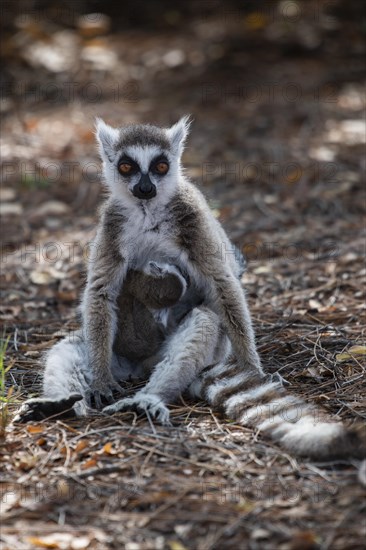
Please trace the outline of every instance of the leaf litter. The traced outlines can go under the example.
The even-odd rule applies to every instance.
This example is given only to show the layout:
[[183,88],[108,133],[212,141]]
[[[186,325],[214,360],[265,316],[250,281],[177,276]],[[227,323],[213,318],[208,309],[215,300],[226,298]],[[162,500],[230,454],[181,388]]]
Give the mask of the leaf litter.
[[[314,43],[323,36],[320,52],[329,46],[335,54],[315,55],[294,21],[282,26],[263,13],[248,10],[243,17],[189,14],[192,27],[179,27],[179,33],[163,32],[110,33],[108,20],[81,19],[73,32],[59,24],[54,38],[44,22],[25,19],[15,35],[4,40],[16,73],[21,69],[25,86],[47,85],[53,73],[62,69],[67,78],[78,81],[77,101],[55,101],[51,110],[43,95],[22,105],[19,97],[5,102],[4,162],[30,161],[25,174],[15,172],[2,190],[2,334],[10,336],[5,360],[14,362],[7,379],[8,385],[23,393],[8,407],[14,412],[20,401],[40,390],[42,354],[61,338],[79,327],[76,309],[85,278],[85,261],[102,193],[96,150],[91,125],[96,113],[111,122],[148,121],[170,124],[182,114],[181,105],[194,115],[195,123],[185,157],[187,170],[203,190],[234,242],[248,255],[249,268],[243,278],[255,324],[259,351],[266,369],[279,372],[290,382],[289,389],[326,408],[332,415],[347,422],[365,421],[365,285],[362,162],[361,125],[357,119],[364,107],[364,86],[355,61],[359,54],[323,26],[325,20],[311,18],[312,2],[299,2]],[[50,548],[211,550],[238,548],[269,549],[364,548],[365,463],[313,463],[293,458],[257,435],[215,414],[203,404],[184,399],[172,407],[173,428],[154,427],[133,413],[76,420],[34,423],[28,426],[7,425],[1,446],[2,544],[4,549]],[[284,101],[282,92],[291,79],[303,93],[299,101]],[[81,92],[90,79],[101,88],[97,103]],[[110,95],[117,78],[126,84],[122,101],[117,105]],[[344,19],[344,33],[357,41],[359,27],[351,17]],[[44,169],[57,159],[63,179],[52,183],[52,174]],[[262,92],[255,101],[248,97],[248,81]],[[278,83],[273,96],[264,93],[270,82]],[[299,55],[285,53],[294,46]],[[70,177],[70,163],[78,159]],[[339,14],[334,13],[333,24],[339,23]],[[169,12],[167,21],[180,16]],[[248,53],[255,42],[255,56]],[[84,166],[92,169],[86,178]]]

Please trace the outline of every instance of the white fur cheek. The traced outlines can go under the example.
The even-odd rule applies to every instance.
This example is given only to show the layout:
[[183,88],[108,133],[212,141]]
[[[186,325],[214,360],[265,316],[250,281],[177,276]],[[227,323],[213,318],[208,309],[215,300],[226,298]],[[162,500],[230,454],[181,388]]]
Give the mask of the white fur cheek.
[[134,198],[125,181],[120,177],[116,168],[111,162],[105,161],[103,167],[104,183],[111,193],[113,197],[120,199],[124,205],[131,205],[135,203]]
[[133,197],[133,188],[139,183],[141,175],[139,174],[131,177],[127,180],[120,178],[120,184],[127,190],[131,197]]
[[170,201],[170,200],[174,195],[178,187],[178,183],[177,183],[179,179],[176,173],[172,172],[169,172],[168,175],[158,180],[152,181],[156,185],[157,191],[157,197],[160,204],[163,205]]

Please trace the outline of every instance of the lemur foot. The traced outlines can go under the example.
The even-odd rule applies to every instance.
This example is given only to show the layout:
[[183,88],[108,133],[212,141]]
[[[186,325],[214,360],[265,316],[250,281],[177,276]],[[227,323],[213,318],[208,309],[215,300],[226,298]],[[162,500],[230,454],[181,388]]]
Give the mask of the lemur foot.
[[75,403],[83,399],[82,395],[74,393],[67,398],[57,400],[46,398],[36,398],[26,401],[21,407],[18,413],[14,419],[14,422],[19,423],[25,423],[31,421],[37,421],[54,416],[69,417],[75,416],[75,412],[72,408]]
[[170,414],[169,410],[158,396],[139,392],[136,395],[130,398],[124,398],[115,403],[104,408],[102,412],[110,415],[122,411],[135,411],[139,413],[143,412],[144,414],[149,415],[159,421],[163,426],[172,426],[170,419]]
[[97,410],[101,410],[105,406],[105,402],[110,403],[114,402],[114,397],[113,393],[118,391],[119,397],[124,396],[126,392],[124,388],[117,382],[113,379],[109,379],[102,382],[92,383],[90,391],[88,391],[86,398],[89,405],[94,406]]

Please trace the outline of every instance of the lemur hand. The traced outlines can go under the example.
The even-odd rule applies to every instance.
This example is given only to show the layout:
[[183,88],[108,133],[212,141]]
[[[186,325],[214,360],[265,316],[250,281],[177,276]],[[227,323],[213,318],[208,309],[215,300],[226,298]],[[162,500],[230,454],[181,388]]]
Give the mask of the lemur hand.
[[144,393],[143,391],[138,391],[133,397],[121,399],[115,403],[104,408],[103,412],[110,415],[120,411],[134,411],[148,415],[150,415],[164,426],[171,426],[169,409],[165,405],[163,401],[157,396],[153,394]]
[[105,404],[103,404],[102,399],[109,403],[113,402],[114,400],[113,392],[118,392],[121,397],[125,395],[125,391],[119,383],[114,379],[112,375],[107,376],[100,378],[96,379],[91,382],[91,387],[86,398],[89,403],[89,405],[94,406],[98,410],[102,409]]

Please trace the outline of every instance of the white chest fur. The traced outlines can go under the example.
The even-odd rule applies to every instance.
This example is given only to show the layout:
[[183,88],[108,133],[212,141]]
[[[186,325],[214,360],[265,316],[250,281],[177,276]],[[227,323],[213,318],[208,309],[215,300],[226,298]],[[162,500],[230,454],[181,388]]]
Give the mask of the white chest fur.
[[134,209],[124,227],[121,244],[122,250],[127,251],[130,266],[136,269],[140,269],[149,261],[164,261],[180,265],[185,262],[184,253],[178,247],[174,239],[174,233],[170,223],[166,221],[166,213],[157,208],[141,208]]

